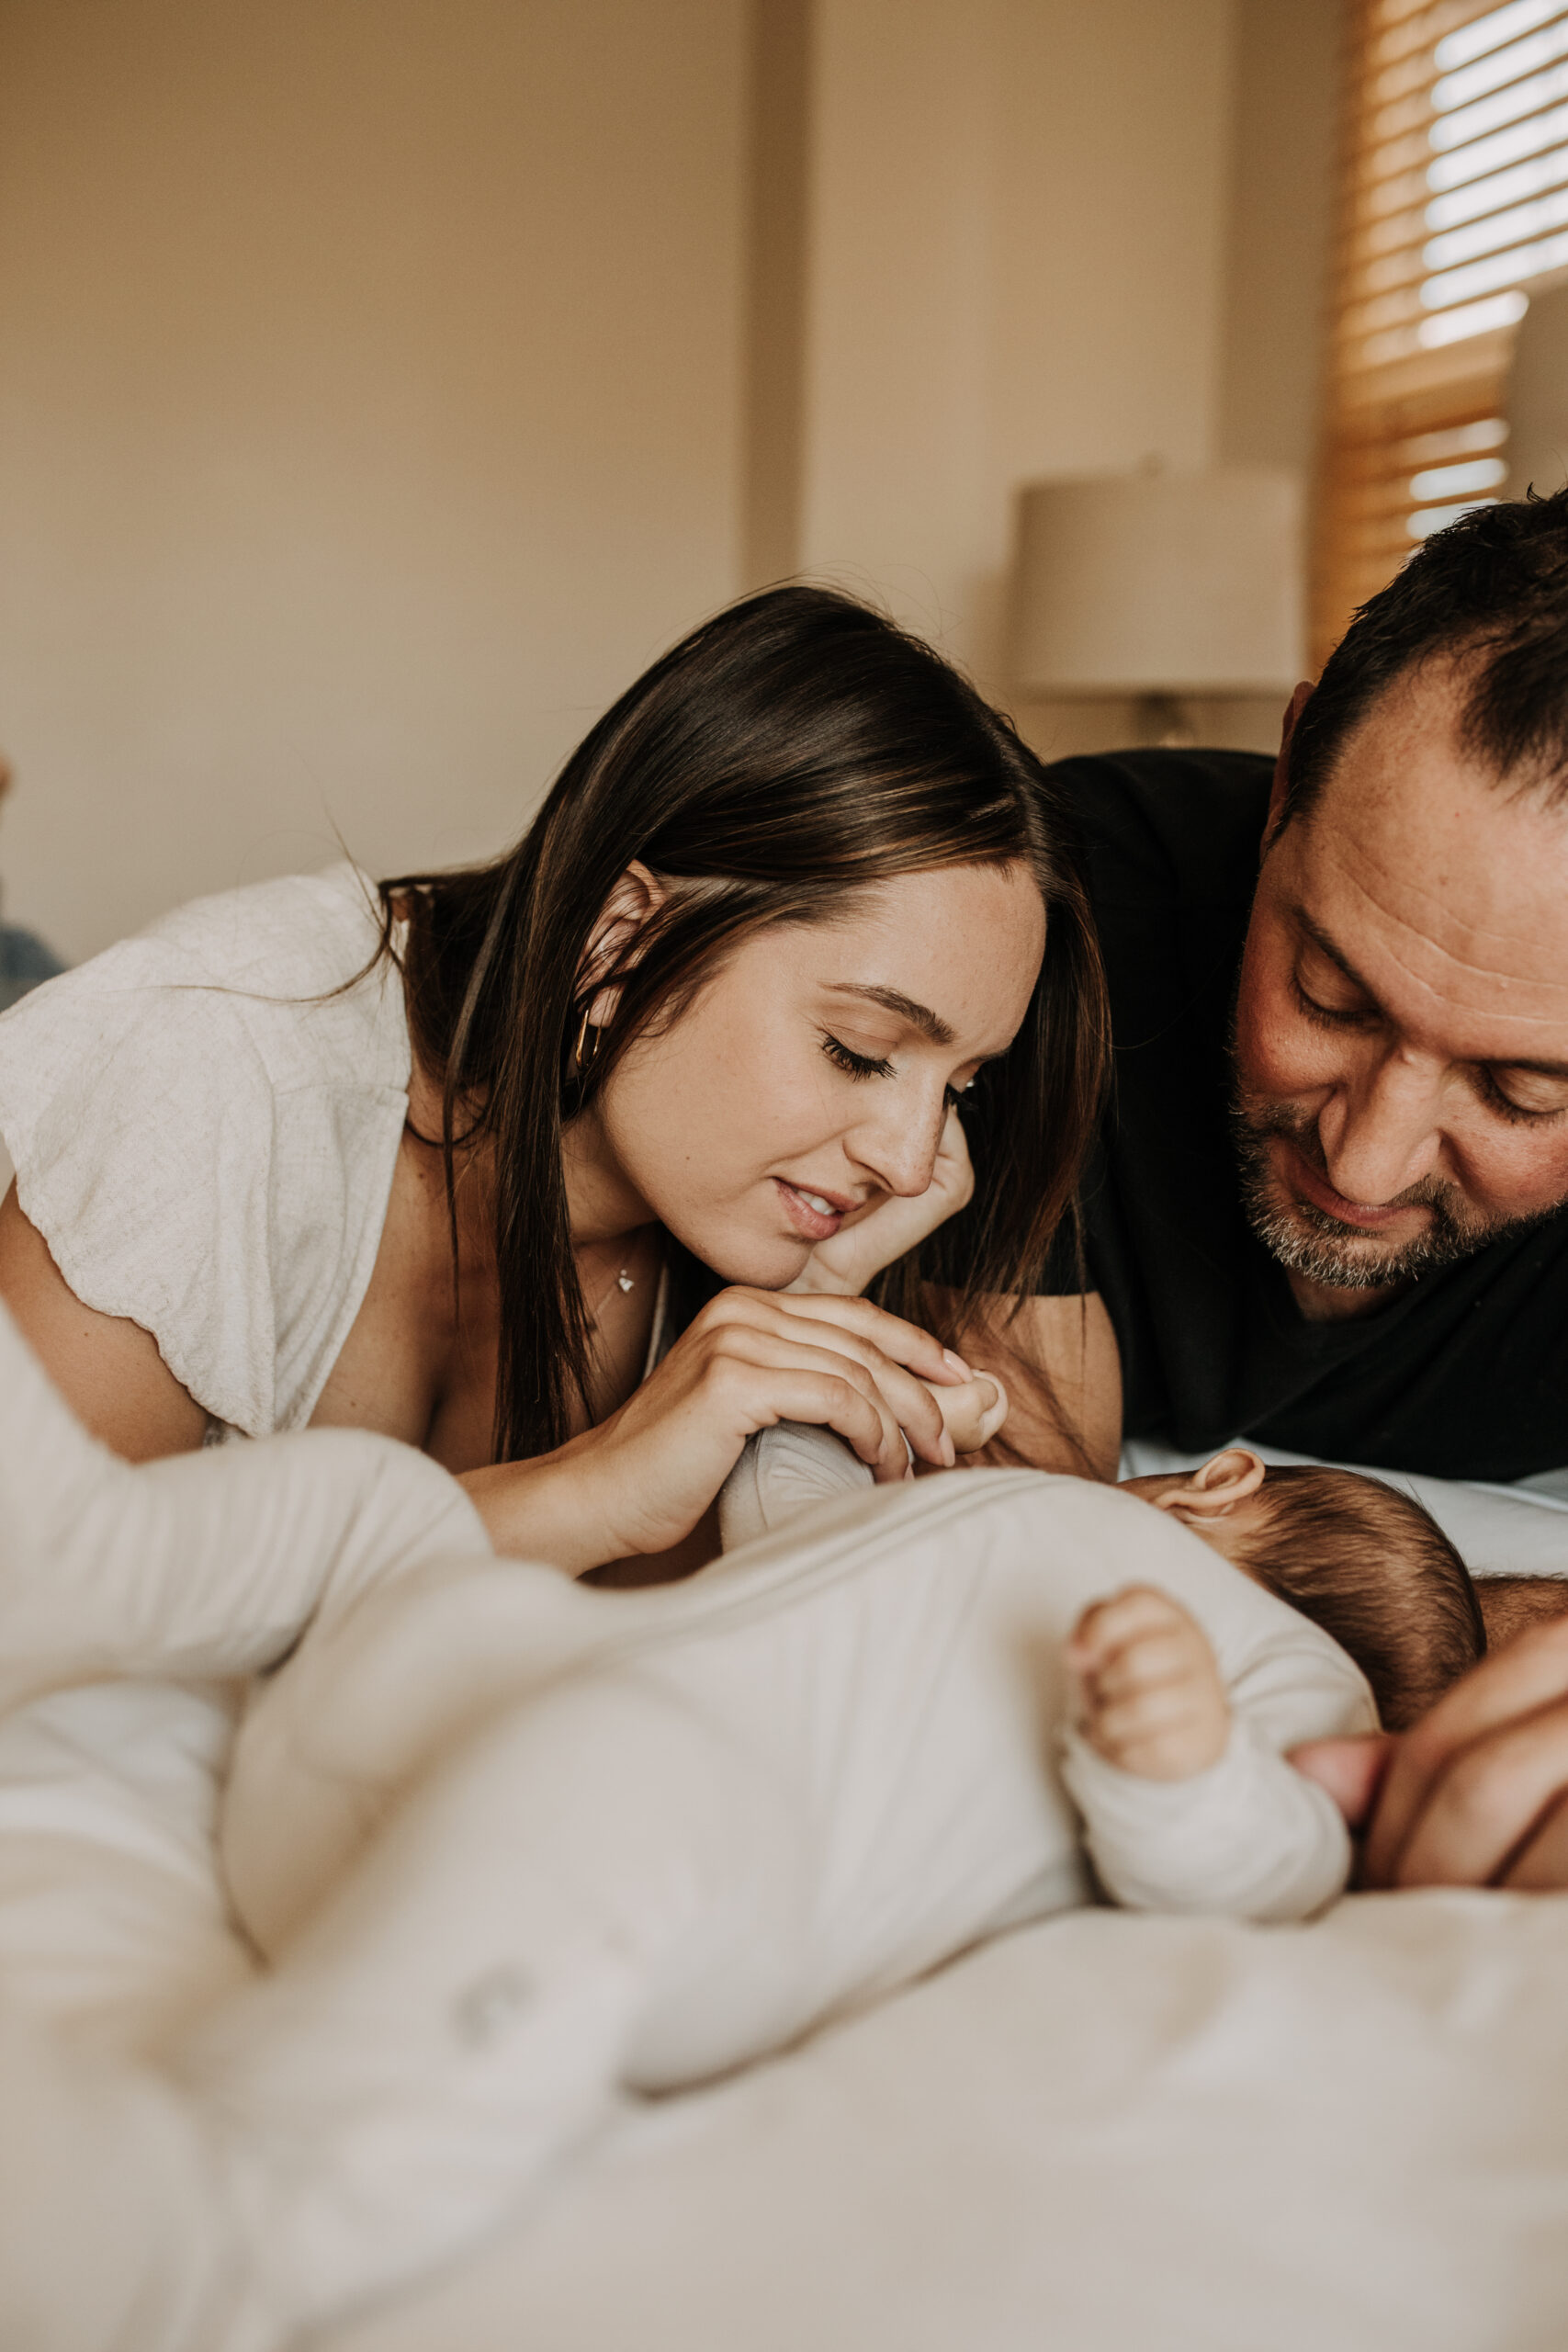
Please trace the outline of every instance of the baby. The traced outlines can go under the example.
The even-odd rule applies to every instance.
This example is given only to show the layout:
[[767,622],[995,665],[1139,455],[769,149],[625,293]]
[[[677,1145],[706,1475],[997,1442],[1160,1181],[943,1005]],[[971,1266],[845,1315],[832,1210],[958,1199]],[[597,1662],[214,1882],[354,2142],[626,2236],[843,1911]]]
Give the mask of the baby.
[[1111,1487],[994,1469],[865,1492],[837,1441],[787,1428],[764,1434],[740,1466],[725,1516],[761,1512],[761,1540],[685,1586],[643,1595],[602,1594],[513,1563],[444,1563],[327,1613],[254,1700],[237,1747],[221,1835],[234,1903],[262,1953],[285,1963],[187,2044],[186,2076],[224,2117],[235,2188],[282,2303],[309,2321],[465,2242],[514,2202],[626,2093],[687,2086],[762,2054],[1005,1928],[1095,1899],[1280,1921],[1310,1917],[1345,1885],[1351,1849],[1334,1804],[1285,1759],[1296,1743],[1374,1727],[1371,1679],[1391,1720],[1404,1720],[1480,1654],[1482,1629],[1462,1565],[1414,1504],[1351,1473],[1277,1474],[1236,1448],[1193,1474]]
[[[1326,1465],[1267,1468],[1253,1450],[1237,1445],[1194,1471],[1134,1477],[1122,1487],[1178,1517],[1242,1571],[1325,1630],[1363,1669],[1385,1729],[1400,1730],[1414,1723],[1485,1649],[1485,1632],[1472,1578],[1457,1550],[1422,1505],[1381,1480]],[[1084,1679],[1083,1728],[1096,1748],[1127,1769],[1166,1778],[1168,1767],[1139,1763],[1119,1737],[1109,1693],[1151,1679],[1156,1656],[1163,1663],[1164,1710],[1175,1708],[1179,1682],[1190,1736],[1169,1738],[1178,1773],[1215,1760],[1227,1720],[1213,1659],[1199,1630],[1169,1597],[1137,1589],[1090,1609],[1074,1636],[1073,1656]],[[721,1496],[721,1532],[726,1553],[777,1530],[837,1495],[871,1486],[872,1474],[838,1438],[821,1428],[786,1423],[751,1439]],[[939,1398],[960,1453],[976,1451],[1006,1419],[1006,1400],[983,1378]],[[1113,1677],[1104,1665],[1111,1647],[1122,1661]]]
[[[1348,1480],[1349,1528],[1323,1519],[1324,1496],[1237,1456],[1130,1494],[1073,1479],[991,1471],[887,1488],[843,1493],[681,1588],[606,1594],[492,1555],[463,1491],[426,1457],[359,1431],[316,1431],[133,1467],[86,1438],[0,1310],[0,1705],[105,1675],[234,1677],[288,1661],[253,1686],[221,1826],[239,1908],[274,1971],[176,2035],[168,2071],[77,2083],[0,2003],[1,2302],[28,2313],[6,2342],[152,2342],[256,2352],[422,2272],[495,2223],[621,2093],[685,2084],[761,2052],[1005,1926],[1092,1899],[1096,1883],[1120,1901],[1292,1919],[1327,1901],[1345,1878],[1348,1845],[1327,1798],[1284,1761],[1295,1741],[1371,1724],[1368,1686],[1343,1649],[1199,1534],[1301,1580],[1310,1561],[1329,1601],[1376,1597],[1356,1644],[1392,1710],[1462,1664],[1467,1602],[1440,1632],[1458,1563],[1440,1550],[1413,1574],[1404,1506]],[[843,1454],[781,1430],[745,1457],[726,1508],[798,1509],[803,1458],[814,1490],[843,1484]],[[1132,1581],[1174,1612],[1175,1647],[1116,1616]],[[1307,1501],[1292,1555],[1268,1512]]]

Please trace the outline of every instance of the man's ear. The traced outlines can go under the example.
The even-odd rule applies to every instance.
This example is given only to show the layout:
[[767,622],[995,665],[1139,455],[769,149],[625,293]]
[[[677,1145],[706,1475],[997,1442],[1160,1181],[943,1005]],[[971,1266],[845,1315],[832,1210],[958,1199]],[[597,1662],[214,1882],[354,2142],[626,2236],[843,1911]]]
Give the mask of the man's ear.
[[1255,1494],[1263,1484],[1267,1469],[1261,1458],[1249,1447],[1229,1447],[1190,1474],[1180,1486],[1172,1487],[1154,1499],[1156,1508],[1174,1510],[1181,1515],[1207,1518],[1224,1516],[1237,1503]]
[[[667,888],[645,865],[636,860],[624,871],[607,898],[592,930],[579,969],[578,987],[592,985],[600,974],[625,967],[637,934],[668,898]],[[586,1011],[589,1025],[603,1028],[613,1017],[620,991],[609,986],[598,990]]]
[[1262,844],[1262,854],[1266,855],[1282,822],[1287,788],[1290,748],[1298,721],[1314,690],[1313,682],[1300,682],[1294,688],[1282,719],[1280,746],[1276,761]]

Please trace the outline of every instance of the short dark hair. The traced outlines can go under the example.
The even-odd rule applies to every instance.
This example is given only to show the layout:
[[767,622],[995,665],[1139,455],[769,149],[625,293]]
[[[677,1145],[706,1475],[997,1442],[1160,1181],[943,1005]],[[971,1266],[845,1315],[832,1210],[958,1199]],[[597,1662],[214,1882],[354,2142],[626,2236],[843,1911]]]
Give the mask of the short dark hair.
[[1299,717],[1289,749],[1281,823],[1311,813],[1348,738],[1389,687],[1427,661],[1456,660],[1467,666],[1459,736],[1464,750],[1500,781],[1540,791],[1550,806],[1568,802],[1568,487],[1552,494],[1480,506],[1427,539],[1388,586],[1359,608]]
[[1312,1466],[1271,1466],[1264,1481],[1259,1531],[1247,1544],[1247,1564],[1281,1598],[1314,1622],[1347,1651],[1368,1678],[1384,1728],[1406,1729],[1486,1652],[1486,1634],[1473,1582],[1459,1552],[1419,1501],[1380,1480],[1344,1469]]

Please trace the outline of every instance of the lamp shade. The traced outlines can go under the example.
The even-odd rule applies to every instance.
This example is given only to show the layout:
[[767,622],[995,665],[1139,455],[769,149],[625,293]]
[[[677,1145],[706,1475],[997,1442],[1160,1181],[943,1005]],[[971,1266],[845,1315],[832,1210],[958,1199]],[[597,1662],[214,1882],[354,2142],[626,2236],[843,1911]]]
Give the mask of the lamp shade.
[[[1535,293],[1517,332],[1506,391],[1508,471],[1506,484],[1496,494],[1521,499],[1532,486],[1540,496],[1561,490],[1568,479],[1568,383],[1564,383],[1568,356],[1568,282]],[[1495,487],[1482,477],[1485,461],[1468,469],[1477,477],[1473,488],[1483,491]]]
[[1022,490],[1015,612],[1015,679],[1023,690],[1043,695],[1262,695],[1288,689],[1302,674],[1301,489],[1298,476],[1284,468],[1235,466],[1182,475],[1156,472],[1044,481]]

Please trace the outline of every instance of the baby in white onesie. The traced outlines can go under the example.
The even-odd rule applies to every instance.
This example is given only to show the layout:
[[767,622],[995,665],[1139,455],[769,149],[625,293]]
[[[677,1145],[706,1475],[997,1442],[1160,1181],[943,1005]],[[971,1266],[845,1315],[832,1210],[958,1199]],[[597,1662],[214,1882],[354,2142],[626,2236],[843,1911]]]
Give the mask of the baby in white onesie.
[[832,1476],[820,1439],[781,1430],[763,1439],[739,1480],[791,1522],[685,1586],[647,1595],[600,1594],[513,1563],[458,1563],[410,1576],[323,1620],[255,1699],[237,1749],[222,1838],[235,1905],[262,1952],[283,1965],[192,2041],[186,2075],[224,2115],[248,2227],[290,2310],[318,2316],[464,2242],[511,2205],[626,2091],[666,2091],[757,2057],[1003,1928],[1095,1899],[1280,1921],[1310,1917],[1345,1885],[1351,1849],[1331,1800],[1285,1760],[1297,1742],[1374,1727],[1369,1682],[1341,1645],[1220,1550],[1294,1552],[1303,1578],[1365,1586],[1348,1536],[1377,1555],[1392,1659],[1422,1694],[1463,1668],[1480,1644],[1464,1570],[1401,1497],[1348,1477],[1341,1524],[1319,1521],[1316,1545],[1271,1540],[1280,1487],[1244,1453],[1141,1493],[1024,1472],[986,1471],[839,1496],[799,1519],[801,1452]]
[[[273,1971],[177,2037],[163,2084],[143,2069],[83,2097],[0,2002],[0,2336],[18,2342],[256,2352],[422,2272],[495,2223],[625,2090],[670,2088],[776,2047],[836,2009],[897,1984],[996,1928],[1092,1899],[1096,1883],[1121,1901],[1291,1919],[1326,1901],[1345,1878],[1348,1845],[1329,1802],[1283,1760],[1294,1741],[1371,1724],[1368,1687],[1344,1650],[1183,1523],[1204,1510],[1246,1550],[1249,1520],[1302,1585],[1377,1594],[1394,1647],[1360,1653],[1395,1696],[1462,1663],[1437,1623],[1444,1562],[1416,1566],[1396,1498],[1336,1530],[1316,1503],[1282,1548],[1260,1500],[1245,1459],[1137,1496],[1068,1479],[990,1472],[845,1493],[681,1588],[606,1594],[492,1555],[462,1490],[423,1456],[359,1432],[318,1432],[132,1469],[86,1439],[0,1312],[0,1704],[106,1673],[237,1675],[290,1657],[254,1690],[226,1806],[223,1838],[239,1907]],[[1170,1707],[1187,1668],[1117,1692],[1117,1667],[1141,1645],[1104,1639],[1134,1580],[1206,1663],[1209,1708]],[[780,1511],[843,1479],[845,1457],[784,1430],[748,1456],[732,1494]]]
[[[1485,1651],[1484,1627],[1471,1576],[1456,1548],[1420,1503],[1379,1479],[1329,1465],[1267,1466],[1253,1450],[1237,1444],[1192,1472],[1131,1477],[1122,1488],[1175,1514],[1240,1569],[1325,1630],[1359,1665],[1373,1691],[1383,1728],[1404,1729]],[[1150,1777],[1165,1777],[1172,1758],[1194,1770],[1217,1757],[1224,1717],[1212,1657],[1196,1628],[1181,1634],[1179,1608],[1128,1594],[1089,1613],[1072,1645],[1084,1679],[1085,1725],[1100,1752]],[[721,1532],[726,1553],[800,1520],[815,1507],[873,1484],[871,1471],[827,1429],[786,1422],[750,1440],[721,1495]],[[1112,1688],[1128,1690],[1131,1653],[1118,1674],[1107,1674],[1100,1662],[1111,1646],[1126,1653],[1129,1644],[1146,1652],[1147,1676],[1169,1684],[1179,1659],[1188,1715],[1206,1729],[1173,1745],[1161,1765],[1135,1761],[1109,1703]],[[982,1445],[1005,1415],[1006,1404],[982,1413],[964,1390],[941,1399],[962,1452]],[[1161,1723],[1173,1724],[1174,1690],[1161,1710]]]

